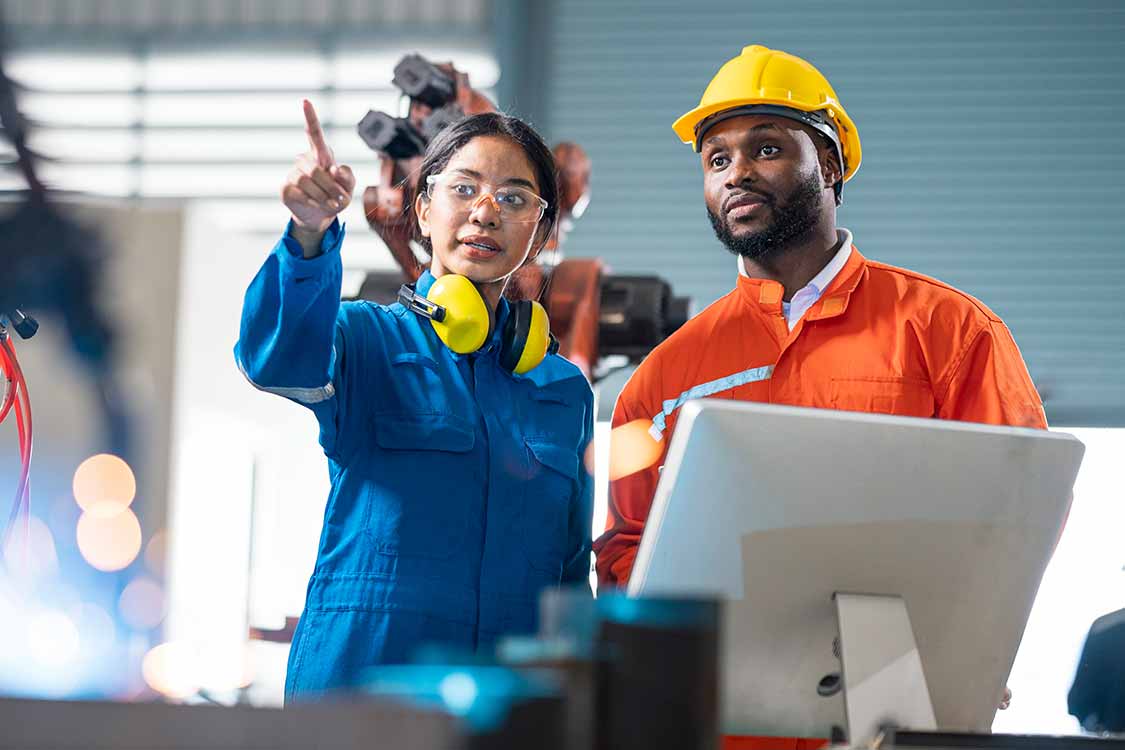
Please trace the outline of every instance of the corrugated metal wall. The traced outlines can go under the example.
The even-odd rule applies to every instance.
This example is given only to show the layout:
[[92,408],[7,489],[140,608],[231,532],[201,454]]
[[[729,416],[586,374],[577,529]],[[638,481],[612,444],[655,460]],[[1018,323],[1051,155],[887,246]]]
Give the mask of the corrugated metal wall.
[[714,239],[704,213],[698,160],[670,131],[672,120],[695,104],[716,68],[750,42],[778,47],[810,59],[830,79],[858,126],[865,150],[862,168],[847,189],[839,223],[851,229],[865,255],[936,276],[981,298],[1009,323],[1045,398],[1049,418],[1056,424],[1125,425],[1125,303],[1125,215],[1121,175],[1125,162],[1125,2],[1092,0],[1003,2],[894,0],[848,3],[819,0],[713,0],[697,4],[659,0],[553,0],[550,12],[545,108],[538,118],[551,138],[577,140],[591,153],[594,169],[592,205],[572,235],[571,254],[605,256],[619,272],[660,272],[702,306],[733,287],[734,260]]

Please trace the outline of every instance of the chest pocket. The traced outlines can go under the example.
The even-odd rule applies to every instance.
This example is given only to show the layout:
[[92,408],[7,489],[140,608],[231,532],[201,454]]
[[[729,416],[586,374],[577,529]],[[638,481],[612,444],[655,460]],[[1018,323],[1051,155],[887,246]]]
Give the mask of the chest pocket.
[[833,378],[831,382],[831,404],[833,409],[917,417],[933,417],[935,408],[933,393],[929,383],[921,379],[889,377],[858,377],[854,378]]
[[580,427],[581,411],[564,395],[548,388],[537,387],[527,393],[530,408],[525,410],[524,418],[526,423],[523,427],[524,433],[531,440],[543,445],[565,445],[573,436],[577,442],[577,431]]
[[438,362],[424,354],[416,352],[401,352],[392,357],[391,379],[390,386],[403,410],[424,414],[443,414],[449,411],[446,386],[442,379]]
[[560,578],[567,549],[570,502],[576,491],[578,471],[578,457],[573,449],[568,449],[549,439],[527,437],[525,443],[529,470],[528,479],[525,483],[521,522],[524,549],[530,566]]
[[375,441],[380,450],[368,464],[370,474],[366,477],[365,528],[371,536],[373,547],[380,553],[432,559],[447,559],[464,546],[472,507],[471,496],[481,485],[480,469],[474,453],[475,433],[469,422],[453,415],[405,414],[379,413],[372,418]]

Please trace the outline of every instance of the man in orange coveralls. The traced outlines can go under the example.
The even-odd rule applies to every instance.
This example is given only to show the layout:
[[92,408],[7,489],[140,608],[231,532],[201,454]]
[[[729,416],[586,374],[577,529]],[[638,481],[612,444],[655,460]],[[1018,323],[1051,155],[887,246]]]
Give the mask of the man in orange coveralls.
[[[855,174],[862,158],[857,130],[827,80],[809,62],[783,52],[752,45],[721,68],[703,94],[700,105],[674,122],[675,133],[699,152],[703,169],[705,201],[716,235],[738,259],[737,288],[703,311],[656,348],[633,374],[615,405],[613,427],[637,427],[657,442],[646,467],[611,481],[610,517],[605,532],[594,544],[601,587],[627,584],[679,407],[688,399],[710,397],[1040,428],[1047,427],[1041,402],[1010,332],[994,313],[969,295],[922,275],[866,259],[853,244],[851,233],[835,224],[843,184]],[[619,435],[630,431],[615,429],[613,452],[621,450]]]

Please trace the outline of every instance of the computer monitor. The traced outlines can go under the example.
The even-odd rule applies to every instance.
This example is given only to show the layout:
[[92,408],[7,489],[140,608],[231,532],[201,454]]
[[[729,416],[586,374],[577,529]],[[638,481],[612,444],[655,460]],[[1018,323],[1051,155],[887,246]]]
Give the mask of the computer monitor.
[[[829,738],[832,726],[845,727],[844,695],[823,696],[822,678],[841,671],[836,592],[902,597],[938,729],[989,731],[1041,579],[1065,519],[1084,447],[1073,435],[1038,430],[708,399],[685,403],[669,448],[628,588],[633,596],[719,595],[724,601],[722,672],[723,730],[729,733]],[[867,645],[881,647],[881,634],[873,631]]]

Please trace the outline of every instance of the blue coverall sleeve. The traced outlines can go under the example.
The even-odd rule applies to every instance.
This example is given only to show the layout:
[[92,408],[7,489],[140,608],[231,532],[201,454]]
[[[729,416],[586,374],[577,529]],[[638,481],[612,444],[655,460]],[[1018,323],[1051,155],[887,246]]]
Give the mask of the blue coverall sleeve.
[[320,255],[306,260],[300,245],[291,233],[291,222],[247,289],[242,310],[239,340],[235,346],[235,358],[244,375],[258,389],[286,397],[311,409],[320,423],[322,446],[330,457],[336,452],[341,407],[339,402],[346,389],[344,378],[345,337],[339,320],[342,268],[340,250],[345,230],[335,220],[323,237]]
[[581,584],[589,591],[589,578],[591,570],[593,498],[594,492],[594,479],[587,466],[586,456],[593,440],[593,412],[594,408],[592,392],[588,392],[584,410],[584,418],[583,436],[579,449],[579,464],[577,488],[576,494],[570,505],[569,533],[568,548],[570,552],[563,573],[562,584]]

